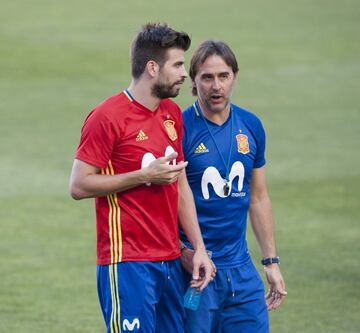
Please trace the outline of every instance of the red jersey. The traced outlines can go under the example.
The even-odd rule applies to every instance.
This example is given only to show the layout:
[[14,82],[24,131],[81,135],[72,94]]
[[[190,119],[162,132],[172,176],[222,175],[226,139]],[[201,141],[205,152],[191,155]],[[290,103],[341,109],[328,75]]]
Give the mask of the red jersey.
[[[146,167],[154,160],[160,157],[168,155],[174,151],[178,153],[177,161],[183,161],[183,154],[181,145],[183,129],[182,124],[181,110],[174,102],[168,99],[162,100],[158,108],[153,112],[135,101],[128,92],[125,91],[107,99],[93,110],[86,119],[82,129],[80,144],[76,153],[75,158],[100,168],[102,174],[112,175],[134,171]],[[96,198],[97,242],[97,264],[109,264],[125,261],[158,261],[175,259],[179,256],[177,211],[178,199],[178,184],[177,182],[167,185],[147,184],[103,197]]]

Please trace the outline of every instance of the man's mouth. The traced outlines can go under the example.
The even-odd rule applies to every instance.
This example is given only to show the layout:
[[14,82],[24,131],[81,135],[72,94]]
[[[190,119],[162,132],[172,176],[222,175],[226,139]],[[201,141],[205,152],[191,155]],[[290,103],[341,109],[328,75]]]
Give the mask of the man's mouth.
[[174,83],[176,84],[173,85],[182,85],[184,82],[184,80],[180,80]]
[[221,102],[221,101],[223,97],[224,96],[220,95],[214,94],[215,95],[211,95],[210,97],[212,101],[216,103],[217,102]]

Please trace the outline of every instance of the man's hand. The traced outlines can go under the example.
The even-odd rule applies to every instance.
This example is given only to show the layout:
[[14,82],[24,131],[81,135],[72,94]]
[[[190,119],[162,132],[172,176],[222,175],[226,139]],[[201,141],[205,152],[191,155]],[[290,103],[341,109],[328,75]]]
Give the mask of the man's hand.
[[182,170],[187,166],[188,162],[184,162],[182,161],[175,165],[168,164],[175,159],[178,155],[175,151],[169,155],[159,158],[150,163],[148,167],[147,167],[142,170],[145,178],[145,183],[164,184],[171,184],[177,180]]
[[[182,250],[182,254],[180,258],[181,259],[181,263],[183,267],[188,273],[192,274],[193,272],[193,258],[195,251],[189,248],[186,248]],[[211,260],[210,259],[212,267],[212,271],[211,278],[213,279],[215,277],[217,269],[213,261]]]
[[285,283],[281,274],[280,269],[278,264],[273,264],[264,267],[266,278],[268,282],[269,286],[269,290],[266,296],[266,301],[269,311],[277,309],[284,301],[287,294],[285,290]]
[[194,250],[187,248],[186,248],[182,250],[182,251],[180,259],[181,259],[181,263],[183,267],[188,273],[192,274],[193,270],[193,262]]
[[[210,259],[205,249],[200,249],[193,251],[192,262],[192,274],[191,287],[194,288],[198,288],[202,291],[207,286],[210,281],[212,281],[216,273],[216,269],[214,265]],[[188,265],[190,269],[191,265]]]

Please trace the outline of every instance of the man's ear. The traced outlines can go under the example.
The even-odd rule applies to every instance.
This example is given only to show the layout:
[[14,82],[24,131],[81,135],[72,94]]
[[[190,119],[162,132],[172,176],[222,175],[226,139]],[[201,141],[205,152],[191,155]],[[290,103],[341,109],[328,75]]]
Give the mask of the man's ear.
[[234,74],[234,79],[235,83],[237,83],[239,75],[239,72],[238,72]]
[[191,91],[193,95],[193,96],[197,96],[197,87],[195,81],[196,80],[191,80]]
[[153,78],[157,77],[158,73],[159,73],[160,67],[154,60],[149,60],[146,65],[146,71],[148,72],[149,76]]

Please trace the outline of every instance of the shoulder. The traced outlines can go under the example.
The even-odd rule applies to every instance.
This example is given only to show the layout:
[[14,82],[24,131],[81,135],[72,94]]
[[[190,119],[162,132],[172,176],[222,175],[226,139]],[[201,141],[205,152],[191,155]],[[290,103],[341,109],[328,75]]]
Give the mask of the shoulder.
[[120,93],[109,97],[94,108],[87,116],[84,122],[83,126],[83,130],[94,131],[108,132],[109,131],[118,133],[124,122],[125,114],[129,108],[129,106],[131,103],[124,93]]
[[124,112],[129,109],[131,102],[126,95],[122,92],[109,97],[95,107],[92,113],[95,117],[102,119],[111,121],[115,119]]
[[260,118],[254,113],[249,111],[234,104],[231,105],[235,116],[240,118],[243,121],[247,123],[247,125],[252,125],[257,127],[262,125]]
[[190,106],[184,110],[183,109],[182,115],[184,126],[185,126],[191,122],[194,121],[195,115],[196,117],[196,111],[195,113],[194,106],[192,105]]
[[236,105],[232,104],[232,108],[234,112],[235,118],[235,119],[239,119],[247,128],[250,132],[252,132],[257,138],[258,136],[262,137],[265,135],[265,131],[262,123],[259,117],[255,114]]

